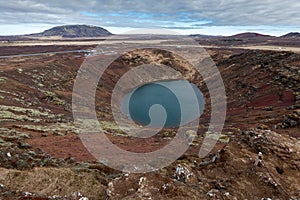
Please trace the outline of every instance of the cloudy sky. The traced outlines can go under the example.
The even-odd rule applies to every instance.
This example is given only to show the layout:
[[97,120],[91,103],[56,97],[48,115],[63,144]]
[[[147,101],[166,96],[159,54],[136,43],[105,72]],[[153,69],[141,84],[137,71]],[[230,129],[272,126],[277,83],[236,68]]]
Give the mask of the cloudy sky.
[[85,24],[101,26],[114,33],[119,33],[136,28],[161,28],[170,29],[185,34],[192,34],[229,35],[242,32],[257,32],[275,35],[280,35],[290,32],[300,32],[300,0],[194,0],[89,0],[85,1],[79,0],[51,0],[47,1],[41,0],[0,0],[0,35],[19,34],[39,32],[57,25],[74,24]]

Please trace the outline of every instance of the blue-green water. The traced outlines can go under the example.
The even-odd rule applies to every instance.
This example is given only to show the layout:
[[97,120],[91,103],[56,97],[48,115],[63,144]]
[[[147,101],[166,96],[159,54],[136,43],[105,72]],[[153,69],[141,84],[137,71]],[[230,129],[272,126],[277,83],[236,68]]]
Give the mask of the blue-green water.
[[155,82],[143,85],[137,88],[125,96],[123,100],[122,99],[121,111],[134,121],[145,126],[156,127],[177,127],[188,123],[201,116],[204,108],[204,99],[202,94],[195,84],[190,83],[184,80],[173,80],[171,81],[165,81]]

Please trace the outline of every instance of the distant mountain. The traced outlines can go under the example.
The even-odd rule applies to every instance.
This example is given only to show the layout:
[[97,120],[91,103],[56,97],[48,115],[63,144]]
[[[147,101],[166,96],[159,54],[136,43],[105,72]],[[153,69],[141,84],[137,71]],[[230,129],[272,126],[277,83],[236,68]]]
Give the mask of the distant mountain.
[[95,26],[83,25],[67,25],[63,26],[60,26],[54,27],[45,31],[41,33],[31,34],[26,36],[41,37],[60,36],[64,38],[69,38],[88,37],[99,37],[112,35],[113,34],[103,28]]
[[300,33],[298,32],[293,32],[289,33],[285,35],[281,36],[281,38],[300,38]]
[[192,37],[203,38],[214,38],[223,37],[221,36],[216,36],[210,35],[196,34],[192,34],[188,36]]
[[228,37],[233,38],[241,38],[239,39],[248,38],[256,38],[261,37],[259,38],[264,37],[273,37],[269,35],[266,35],[258,33],[250,32],[245,32],[247,33],[242,33],[230,36]]

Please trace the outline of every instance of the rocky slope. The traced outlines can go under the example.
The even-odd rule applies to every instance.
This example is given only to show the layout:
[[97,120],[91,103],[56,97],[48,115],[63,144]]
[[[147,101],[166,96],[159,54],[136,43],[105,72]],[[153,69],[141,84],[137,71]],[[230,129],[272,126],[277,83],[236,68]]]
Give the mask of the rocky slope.
[[[205,159],[200,159],[197,155],[207,129],[210,113],[209,105],[200,120],[201,122],[197,136],[190,149],[173,164],[161,170],[145,174],[127,174],[111,169],[96,161],[87,151],[78,137],[78,131],[73,125],[71,106],[72,88],[77,71],[85,58],[83,53],[54,54],[26,57],[1,58],[0,67],[0,199],[86,199],[248,199],[299,199],[300,159],[300,87],[300,54],[288,52],[254,51],[231,49],[209,49],[208,51],[218,67],[223,78],[228,97],[228,110],[223,135],[213,151]],[[144,50],[129,53],[112,64],[98,86],[96,108],[101,127],[114,144],[129,151],[149,152],[159,148],[171,140],[176,130],[168,129],[147,140],[131,138],[126,135],[113,123],[110,108],[110,93],[118,78],[129,69],[144,63],[161,63],[175,67],[197,84],[209,103],[209,94],[200,77],[194,78],[188,65],[175,56],[162,51]],[[262,153],[262,160],[257,165],[259,151]],[[0,51],[8,52],[9,48],[0,48]]]

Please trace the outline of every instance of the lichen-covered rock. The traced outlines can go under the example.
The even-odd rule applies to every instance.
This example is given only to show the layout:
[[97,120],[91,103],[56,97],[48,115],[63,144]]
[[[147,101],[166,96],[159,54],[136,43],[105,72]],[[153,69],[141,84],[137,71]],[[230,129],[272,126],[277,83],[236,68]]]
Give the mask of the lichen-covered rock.
[[48,119],[52,120],[57,118],[60,116],[61,118],[61,115],[56,115],[51,113],[47,111],[41,111],[37,109],[24,108],[15,106],[12,106],[0,105],[0,122],[14,121],[17,122],[36,122],[34,123],[40,122],[45,120],[42,119]]

